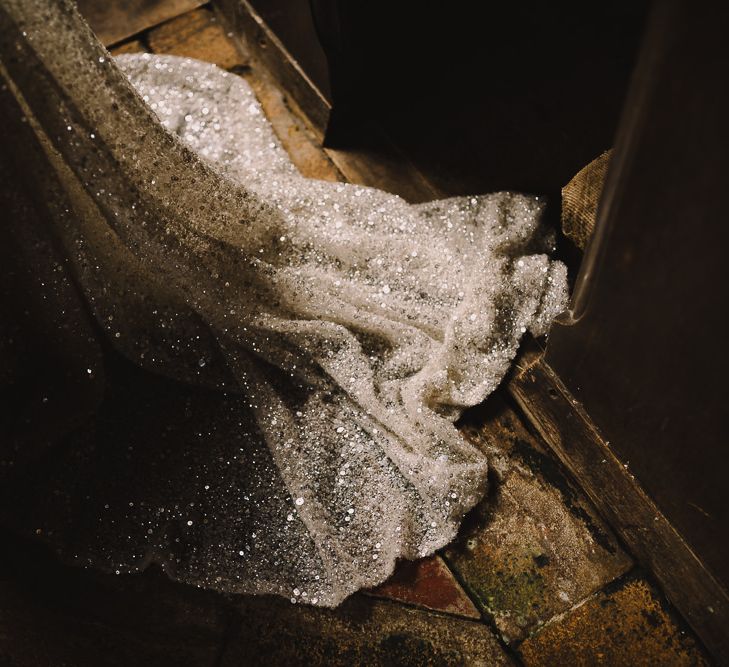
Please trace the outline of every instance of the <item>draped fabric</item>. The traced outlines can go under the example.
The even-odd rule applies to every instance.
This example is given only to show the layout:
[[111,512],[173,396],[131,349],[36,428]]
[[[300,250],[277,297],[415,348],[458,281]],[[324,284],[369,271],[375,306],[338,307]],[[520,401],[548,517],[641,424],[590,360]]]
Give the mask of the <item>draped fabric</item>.
[[[113,571],[134,572],[154,562],[182,581],[235,592],[282,594],[296,601],[333,606],[356,590],[385,580],[398,558],[421,558],[451,541],[463,516],[486,492],[487,461],[453,426],[463,409],[481,402],[502,380],[525,332],[541,335],[567,302],[565,266],[548,258],[552,241],[539,227],[541,201],[510,192],[413,204],[374,188],[304,179],[290,162],[245,80],[204,63],[168,56],[134,55],[111,59],[67,0],[0,0],[3,118],[8,134],[2,168],[6,180],[4,236],[17,252],[5,267],[4,288],[14,323],[6,325],[6,355],[35,346],[36,367],[60,370],[63,381],[40,386],[3,445],[3,521],[38,534],[69,560]],[[32,370],[16,363],[2,380],[13,387]],[[77,403],[73,418],[52,406],[71,395]]]

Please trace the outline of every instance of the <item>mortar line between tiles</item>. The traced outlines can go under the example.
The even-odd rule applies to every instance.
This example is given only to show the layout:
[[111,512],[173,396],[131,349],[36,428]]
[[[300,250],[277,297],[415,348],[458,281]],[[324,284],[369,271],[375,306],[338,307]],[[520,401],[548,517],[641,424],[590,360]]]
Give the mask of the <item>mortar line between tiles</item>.
[[475,622],[479,622],[487,626],[495,637],[502,649],[515,665],[523,666],[524,664],[516,650],[517,645],[508,643],[503,639],[502,635],[497,626],[493,615],[487,612],[472,593],[466,581],[461,577],[459,572],[454,568],[450,560],[444,552],[439,553],[448,570],[461,587],[481,616],[481,620],[470,619]]
[[676,609],[674,608],[650,573],[636,564],[621,574],[584,597],[567,609],[554,615],[533,630],[525,637],[514,644],[515,649],[547,628],[558,624],[587,603],[603,595],[608,596],[635,581],[642,581],[648,584],[655,594],[654,599],[663,609],[680,632],[687,633],[693,638],[700,650],[705,651],[703,644]]
[[[484,624],[483,617],[478,619],[454,612],[435,609],[415,603],[389,597],[381,596],[365,591],[361,591],[361,594],[369,599],[379,602],[401,606],[421,612],[430,614],[434,614],[452,619],[456,619],[476,624]],[[475,609],[483,616],[477,608]]]
[[[532,437],[542,446],[549,456],[558,466],[565,478],[571,482],[579,493],[583,500],[608,529],[617,546],[630,559],[630,566],[623,572],[604,584],[603,587],[609,585],[629,573],[639,565],[638,560],[623,538],[610,521],[595,504],[587,493],[582,483],[563,463],[539,431],[536,425],[517,402],[509,391],[504,391],[502,397],[513,411],[521,424]],[[664,588],[659,585],[658,589],[665,596]]]
[[482,619],[471,618],[453,613],[433,609],[407,602],[390,598],[379,597],[362,592],[363,595],[372,600],[383,604],[401,606],[426,614],[432,614],[440,617],[444,617],[450,619],[454,619],[475,625],[486,625]]

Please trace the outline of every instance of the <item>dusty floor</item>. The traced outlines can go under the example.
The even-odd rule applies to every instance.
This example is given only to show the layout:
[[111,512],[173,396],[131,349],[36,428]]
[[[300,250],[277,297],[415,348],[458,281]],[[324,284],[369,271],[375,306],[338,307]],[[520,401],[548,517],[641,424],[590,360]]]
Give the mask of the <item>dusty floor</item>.
[[[280,599],[225,596],[172,583],[155,570],[140,576],[114,577],[65,568],[32,546],[15,543],[3,554],[0,572],[0,663],[15,665],[374,665],[479,665],[502,664],[545,665],[707,665],[706,655],[647,576],[637,568],[611,532],[507,398],[497,394],[467,418],[463,431],[488,453],[492,463],[491,493],[466,520],[458,540],[439,555],[414,563],[402,563],[394,577],[379,589],[355,595],[335,611],[307,608]],[[155,11],[96,25],[114,53],[145,51],[189,56],[209,61],[249,79],[275,128],[302,173],[330,180],[357,180],[358,174],[340,154],[324,150],[269,76],[233,45],[210,8],[190,0],[155,2]]]

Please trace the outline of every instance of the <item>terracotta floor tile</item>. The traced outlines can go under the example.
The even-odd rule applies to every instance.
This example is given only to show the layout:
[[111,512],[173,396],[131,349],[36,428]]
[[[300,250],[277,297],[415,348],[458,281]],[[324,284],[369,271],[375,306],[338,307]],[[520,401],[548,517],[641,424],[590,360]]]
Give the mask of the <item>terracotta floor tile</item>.
[[253,665],[318,666],[435,665],[444,667],[452,665],[481,665],[485,666],[511,665],[511,661],[487,626],[482,623],[416,609],[357,594],[334,610],[292,604],[279,598],[239,597],[240,616],[232,629],[221,667],[248,667]]
[[596,515],[588,503],[562,474],[557,463],[522,425],[513,411],[495,397],[478,425],[466,430],[488,454],[493,473],[492,487],[488,496],[469,517],[458,540],[445,551],[446,560],[483,611],[493,618],[505,641],[510,642],[519,640],[555,615],[564,611],[628,570],[632,562],[621,549],[610,531]]
[[611,667],[668,665],[675,667],[703,665],[708,664],[692,637],[681,630],[662,604],[657,594],[644,579],[634,579],[607,591],[600,592],[578,607],[559,617],[524,642],[518,649],[527,667],[563,665],[582,666],[607,665]]
[[393,575],[388,581],[368,593],[373,596],[386,598],[434,610],[479,620],[481,615],[441,558],[437,555],[429,558],[416,561],[400,561]]

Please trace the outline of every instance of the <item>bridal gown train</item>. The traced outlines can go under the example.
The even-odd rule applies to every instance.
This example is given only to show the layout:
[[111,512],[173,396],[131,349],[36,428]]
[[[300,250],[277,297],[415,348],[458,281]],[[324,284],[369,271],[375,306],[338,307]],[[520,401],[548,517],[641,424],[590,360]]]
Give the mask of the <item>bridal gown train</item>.
[[[56,454],[23,450],[20,441],[3,445],[4,521],[42,537],[68,560],[117,572],[134,572],[156,561],[178,580],[229,591],[281,594],[297,602],[332,606],[358,589],[382,582],[399,559],[426,556],[452,540],[463,516],[485,493],[487,461],[453,426],[463,409],[481,402],[501,381],[525,331],[540,336],[566,304],[566,267],[548,258],[550,239],[539,227],[540,200],[509,192],[413,204],[374,188],[304,179],[288,159],[245,80],[208,64],[170,56],[132,55],[111,59],[67,0],[0,0],[4,115],[18,130],[10,169],[29,169],[36,202],[17,196],[10,228],[18,240],[31,233],[20,221],[38,216],[60,259],[54,279],[40,287],[46,305],[70,298],[76,306],[59,309],[64,331],[90,351],[76,355],[72,371],[92,383],[104,373],[103,350],[110,349],[147,373],[152,387],[199,387],[185,406],[186,428],[135,429],[154,404],[102,425],[102,417],[70,430]],[[18,469],[32,470],[32,483],[12,483]],[[43,263],[43,241],[26,244]],[[159,404],[174,402],[160,389]]]

